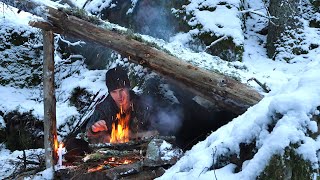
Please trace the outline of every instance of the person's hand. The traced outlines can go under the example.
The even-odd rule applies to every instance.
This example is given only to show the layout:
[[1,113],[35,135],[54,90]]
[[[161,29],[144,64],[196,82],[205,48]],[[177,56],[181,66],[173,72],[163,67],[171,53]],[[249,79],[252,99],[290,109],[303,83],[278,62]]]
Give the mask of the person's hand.
[[104,120],[100,120],[98,121],[91,126],[93,127],[91,127],[93,132],[105,131],[109,130],[108,129],[106,125],[106,122]]

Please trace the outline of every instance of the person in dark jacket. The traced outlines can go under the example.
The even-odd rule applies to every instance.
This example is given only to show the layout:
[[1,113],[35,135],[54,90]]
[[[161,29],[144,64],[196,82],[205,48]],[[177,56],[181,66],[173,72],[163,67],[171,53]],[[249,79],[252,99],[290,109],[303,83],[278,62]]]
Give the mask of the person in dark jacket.
[[124,69],[120,67],[116,67],[107,71],[106,76],[106,85],[108,89],[109,93],[107,97],[103,101],[97,105],[93,114],[90,118],[86,128],[87,135],[90,143],[106,143],[110,142],[110,136],[112,131],[112,127],[113,123],[116,126],[119,122],[119,117],[129,120],[128,121],[130,133],[130,138],[135,137],[134,135],[142,132],[155,129],[151,125],[151,115],[152,109],[143,98],[137,95],[131,90],[130,83],[127,73]]

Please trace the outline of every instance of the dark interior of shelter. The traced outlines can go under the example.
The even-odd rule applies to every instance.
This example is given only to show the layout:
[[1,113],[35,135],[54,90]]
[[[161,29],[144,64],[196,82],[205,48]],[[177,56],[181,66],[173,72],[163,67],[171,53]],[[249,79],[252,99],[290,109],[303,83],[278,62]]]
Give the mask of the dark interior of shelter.
[[175,81],[170,81],[170,85],[171,89],[174,93],[179,102],[178,104],[169,104],[166,100],[162,100],[157,101],[158,105],[163,104],[159,106],[166,106],[162,109],[164,109],[168,115],[168,119],[163,126],[159,125],[158,127],[160,134],[167,135],[174,135],[176,138],[176,142],[179,147],[185,151],[190,149],[194,145],[200,141],[204,140],[210,134],[222,126],[226,124],[237,116],[231,112],[223,110],[218,110],[213,107],[205,107],[201,105],[194,100],[195,95],[183,87],[175,85]]

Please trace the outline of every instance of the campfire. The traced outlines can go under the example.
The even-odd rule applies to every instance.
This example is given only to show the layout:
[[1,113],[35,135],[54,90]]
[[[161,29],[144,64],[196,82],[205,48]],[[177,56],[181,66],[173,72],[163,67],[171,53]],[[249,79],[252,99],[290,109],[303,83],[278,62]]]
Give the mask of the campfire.
[[[137,134],[130,134],[129,122],[130,116],[125,114],[122,108],[120,108],[120,112],[116,115],[116,119],[112,124],[111,138],[109,143],[89,144],[90,147],[94,152],[86,155],[83,159],[78,159],[82,162],[73,162],[72,166],[76,165],[78,167],[74,169],[67,169],[61,172],[62,177],[72,176],[69,178],[82,179],[91,179],[89,178],[98,179],[119,179],[123,177],[129,176],[134,179],[153,179],[163,174],[164,172],[164,168],[173,165],[182,155],[182,150],[171,145],[175,143],[175,136],[159,136],[157,131],[153,131],[141,132]],[[146,178],[147,175],[151,177]]]
[[116,115],[116,120],[112,123],[112,127],[110,143],[124,143],[129,141],[129,120],[130,116],[126,115],[123,111],[122,105],[120,108],[120,112]]

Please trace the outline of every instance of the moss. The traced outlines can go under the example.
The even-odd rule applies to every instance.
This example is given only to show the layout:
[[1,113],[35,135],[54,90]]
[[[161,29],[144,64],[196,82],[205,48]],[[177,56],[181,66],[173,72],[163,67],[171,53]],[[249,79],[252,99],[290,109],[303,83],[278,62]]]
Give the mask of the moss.
[[292,146],[286,148],[284,154],[282,155],[274,155],[269,162],[268,166],[265,168],[263,172],[259,175],[257,179],[264,180],[274,180],[283,179],[302,180],[306,179],[307,180],[312,179],[312,178],[314,171],[311,166],[311,164],[309,161],[305,161],[301,156],[296,154],[294,150],[294,145],[290,145]]
[[74,16],[86,21],[90,22],[97,25],[101,25],[102,23],[102,22],[98,17],[94,16],[92,16],[88,15],[88,14],[84,9],[76,8],[62,8],[58,9],[60,10],[66,13],[66,14]]

